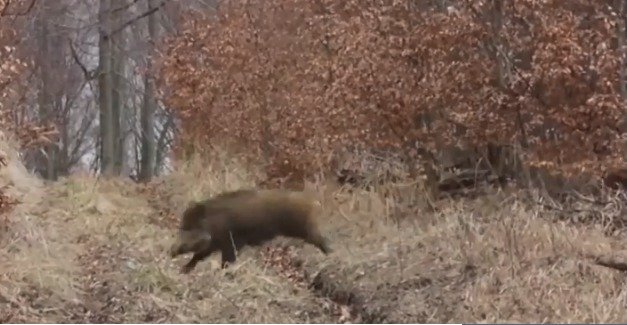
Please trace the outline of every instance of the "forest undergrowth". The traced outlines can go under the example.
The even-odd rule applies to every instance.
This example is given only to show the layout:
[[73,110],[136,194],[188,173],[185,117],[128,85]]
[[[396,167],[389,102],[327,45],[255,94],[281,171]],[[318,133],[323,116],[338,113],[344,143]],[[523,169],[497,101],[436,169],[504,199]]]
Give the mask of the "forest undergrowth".
[[349,193],[330,183],[307,184],[305,190],[314,194],[321,206],[320,223],[334,250],[328,257],[297,240],[278,239],[263,247],[242,249],[237,263],[224,271],[219,268],[219,254],[209,257],[187,276],[178,273],[186,258],[169,259],[166,252],[176,232],[178,215],[188,202],[226,190],[254,186],[255,179],[247,169],[222,159],[208,165],[195,160],[179,165],[174,173],[143,186],[124,179],[105,180],[85,175],[75,175],[47,185],[26,171],[11,147],[4,141],[1,148],[8,153],[8,165],[0,169],[0,184],[19,201],[9,215],[0,240],[0,321],[5,322],[233,322],[245,323],[354,322],[627,322],[625,280],[622,271],[600,265],[592,257],[627,250],[624,240],[610,235],[597,225],[560,221],[550,212],[522,200],[516,192],[497,192],[474,199],[451,199],[438,202],[437,212],[408,213],[399,224],[388,218],[389,202],[376,192],[354,190]]

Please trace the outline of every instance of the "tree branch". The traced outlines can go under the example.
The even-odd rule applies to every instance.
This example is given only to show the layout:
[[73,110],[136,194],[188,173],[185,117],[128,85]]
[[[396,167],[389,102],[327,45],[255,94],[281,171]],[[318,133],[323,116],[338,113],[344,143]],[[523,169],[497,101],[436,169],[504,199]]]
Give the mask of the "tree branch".
[[110,37],[122,31],[129,26],[133,24],[139,20],[157,12],[159,10],[165,6],[165,4],[170,0],[163,0],[160,4],[137,16],[124,23],[120,26],[114,29],[109,33],[105,35],[105,39]]
[[89,81],[95,79],[95,78],[98,73],[99,67],[94,70],[90,72],[80,60],[77,53],[72,41],[69,37],[68,41],[72,56],[77,65],[81,68],[85,77],[86,81]]
[[12,0],[7,0],[6,3],[5,7],[0,12],[0,17],[6,17],[4,16],[11,17],[24,16],[28,14],[31,11],[35,4],[37,0],[31,0],[30,4],[29,5],[24,12],[18,13],[8,13],[8,8],[10,7],[11,1]]
[[122,6],[117,8],[112,9],[111,12],[112,13],[117,13],[119,11],[125,10],[131,7],[136,4],[139,0],[133,0],[133,1]]

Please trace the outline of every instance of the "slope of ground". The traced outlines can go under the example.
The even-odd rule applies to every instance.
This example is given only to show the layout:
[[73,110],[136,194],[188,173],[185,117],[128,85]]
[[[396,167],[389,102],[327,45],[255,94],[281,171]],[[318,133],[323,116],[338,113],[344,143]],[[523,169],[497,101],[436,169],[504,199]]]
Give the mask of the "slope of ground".
[[237,264],[226,270],[219,269],[219,253],[202,262],[188,275],[178,274],[184,258],[172,260],[165,254],[175,232],[177,215],[188,202],[223,190],[251,186],[251,177],[233,164],[202,168],[193,164],[179,167],[176,173],[145,188],[123,180],[98,181],[91,177],[75,176],[45,187],[23,171],[3,174],[3,181],[10,180],[23,201],[12,215],[14,223],[8,236],[2,238],[0,250],[0,313],[3,322],[273,322],[593,322],[627,322],[625,281],[622,272],[594,264],[585,256],[626,249],[626,244],[605,236],[600,229],[549,221],[549,216],[506,195],[469,201],[451,201],[439,213],[419,215],[398,225],[385,220],[387,203],[371,193],[340,193],[335,188],[322,185],[310,188],[322,205],[321,224],[335,251],[329,256],[322,255],[314,248],[294,240],[279,239],[262,249],[242,249]]

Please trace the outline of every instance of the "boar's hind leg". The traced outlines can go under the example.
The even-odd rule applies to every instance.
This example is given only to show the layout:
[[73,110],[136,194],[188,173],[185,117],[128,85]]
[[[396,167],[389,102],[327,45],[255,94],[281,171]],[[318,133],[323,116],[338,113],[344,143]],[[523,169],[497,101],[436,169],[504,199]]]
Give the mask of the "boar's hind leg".
[[315,230],[311,230],[305,238],[304,237],[305,241],[315,246],[322,252],[326,255],[332,252],[332,249],[329,247],[327,239],[318,232],[320,231]]
[[220,241],[221,259],[222,259],[221,264],[222,269],[226,268],[227,264],[234,264],[236,260],[235,249],[234,244],[232,241],[230,236],[229,236],[225,239]]
[[188,273],[195,267],[197,263],[205,259],[218,249],[213,239],[208,245],[201,249],[195,252],[193,256],[189,262],[182,268],[182,273]]

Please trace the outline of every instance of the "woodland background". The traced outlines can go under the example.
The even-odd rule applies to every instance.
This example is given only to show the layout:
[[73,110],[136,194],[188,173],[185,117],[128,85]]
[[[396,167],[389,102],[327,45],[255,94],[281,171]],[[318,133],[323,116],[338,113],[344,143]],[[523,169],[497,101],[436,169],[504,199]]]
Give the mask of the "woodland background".
[[[437,290],[410,301],[428,301],[409,316],[399,316],[379,304],[387,299],[357,293],[353,278],[340,277],[350,293],[363,298],[358,305],[327,296],[342,320],[435,321],[565,321],[625,321],[625,314],[615,307],[625,303],[624,281],[590,285],[610,271],[568,279],[565,274],[581,266],[550,258],[548,264],[568,270],[539,280],[537,260],[552,254],[579,260],[581,256],[594,256],[595,264],[623,272],[618,262],[598,257],[616,249],[627,218],[623,186],[627,185],[627,105],[627,0],[278,0],[268,1],[246,0],[0,0],[0,128],[3,132],[3,161],[8,179],[1,195],[5,229],[20,229],[20,213],[55,216],[21,228],[38,229],[52,237],[55,230],[97,222],[120,226],[121,235],[140,230],[141,221],[124,221],[108,201],[122,192],[137,202],[146,202],[159,216],[152,235],[163,237],[168,227],[160,223],[172,220],[189,199],[243,186],[313,189],[336,223],[332,231],[354,231],[360,222],[377,223],[386,220],[422,220],[427,226],[422,234],[391,235],[396,226],[384,225],[369,231],[372,252],[391,243],[387,238],[405,238],[391,263],[400,269],[400,278],[385,284],[394,297],[406,283],[413,262],[463,279],[503,267],[502,279],[526,282],[516,272],[532,272],[548,295],[561,281],[573,291],[534,309],[521,291],[494,304],[491,290],[503,290],[503,283],[461,281],[452,287],[439,282],[438,272],[423,274],[409,286]],[[203,313],[184,319],[160,296],[156,309],[124,318],[121,311],[80,305],[73,315],[84,321],[173,321],[208,320]],[[51,212],[34,212],[30,190],[17,190],[14,165],[24,166],[19,179],[44,179]],[[32,291],[0,287],[0,298],[23,307],[16,320],[32,320],[38,307],[31,300]],[[299,282],[324,281],[292,266],[288,251],[267,251],[265,256]],[[128,292],[127,303],[144,302],[135,295],[163,288],[163,267],[149,264],[159,270],[144,276],[151,279]],[[304,300],[291,300],[283,310],[310,310],[294,319],[330,321]],[[246,306],[216,297],[230,318],[262,322],[273,321],[272,314],[233,314],[226,305]],[[121,254],[116,247],[83,244],[96,263]],[[366,243],[361,254],[339,253],[340,259],[364,257],[343,269],[348,274],[367,264]],[[85,267],[96,281],[80,284],[90,293],[103,279],[103,268]],[[596,298],[613,304],[592,311],[582,308]],[[145,216],[144,206],[130,202],[124,213]],[[498,251],[504,244],[503,259],[483,256],[487,245]],[[15,261],[12,281],[29,283]],[[70,270],[52,282],[67,290]],[[455,257],[450,264],[427,257],[444,253]],[[141,236],[121,242],[156,246]],[[459,239],[456,248],[438,246],[441,240]],[[102,179],[98,194],[83,192]],[[95,305],[116,296],[107,290]],[[120,239],[106,230],[104,243]],[[525,307],[504,312],[515,300]],[[43,240],[17,235],[15,242]],[[524,218],[503,219],[506,210]],[[585,251],[596,242],[603,253]],[[62,221],[65,211],[73,211],[71,221]],[[562,236],[549,226],[559,221]],[[73,219],[96,213],[99,219]],[[464,304],[459,305],[459,292],[466,293]],[[569,241],[581,235],[580,247]],[[156,319],[141,318],[155,311]],[[58,306],[62,302],[52,299],[46,303]],[[361,215],[359,223],[348,217]]]
[[[553,1],[287,1],[194,1],[184,5],[173,1],[79,2],[7,1],[3,6],[2,110],[6,126],[25,138],[25,165],[51,181],[77,170],[148,180],[168,169],[171,151],[180,157],[222,146],[256,162],[271,179],[286,177],[294,181],[339,170],[364,173],[346,165],[350,159],[362,162],[367,154],[397,159],[411,178],[428,170],[487,162],[502,180],[541,169],[567,174],[586,172],[600,176],[624,166],[622,136],[625,130],[624,4],[620,1],[576,1],[565,3]],[[427,172],[429,183],[438,182],[438,170]]]

